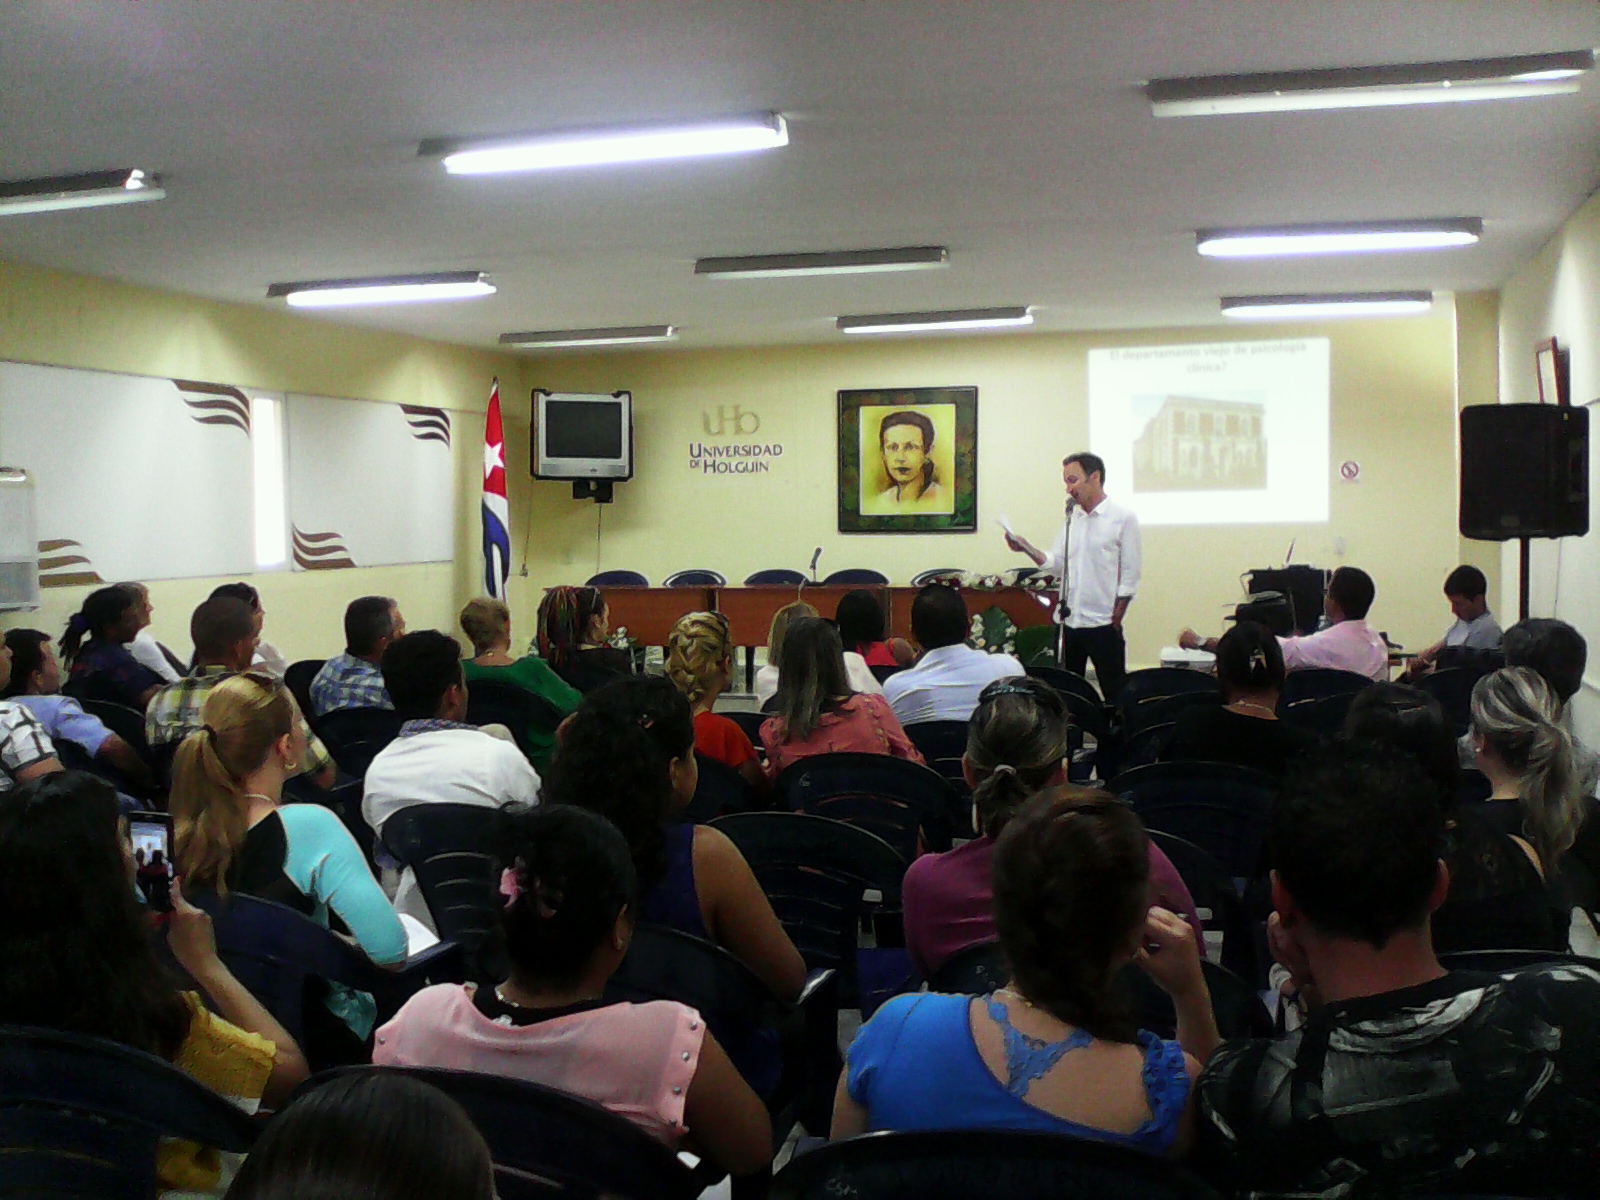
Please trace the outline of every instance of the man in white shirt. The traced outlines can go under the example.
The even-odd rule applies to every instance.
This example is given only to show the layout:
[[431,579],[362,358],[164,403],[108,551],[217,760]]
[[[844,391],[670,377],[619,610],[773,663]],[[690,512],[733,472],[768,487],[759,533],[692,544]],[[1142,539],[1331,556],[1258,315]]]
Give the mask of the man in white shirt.
[[[467,689],[460,663],[460,647],[453,638],[433,629],[404,634],[385,649],[382,661],[383,682],[397,713],[406,719],[397,738],[374,758],[365,777],[362,811],[367,822],[380,837],[385,823],[397,811],[417,804],[454,803],[496,808],[515,802],[536,804],[541,780],[516,745],[463,722],[467,707]],[[395,900],[396,910],[435,928],[412,871],[404,871]]]
[[1063,480],[1068,494],[1067,519],[1048,555],[1018,536],[1007,534],[1008,547],[1029,556],[1044,572],[1062,579],[1062,666],[1081,676],[1088,661],[1093,662],[1101,694],[1109,701],[1115,699],[1126,673],[1126,649],[1122,623],[1140,582],[1142,563],[1141,529],[1135,513],[1111,500],[1104,491],[1105,463],[1098,455],[1080,451],[1063,460]]
[[919,591],[911,610],[912,633],[923,652],[916,665],[892,675],[883,683],[883,693],[903,726],[935,720],[967,721],[977,705],[979,693],[992,681],[1026,674],[1021,662],[1007,654],[992,654],[965,645],[971,623],[965,602],[958,590],[945,584],[930,584]]

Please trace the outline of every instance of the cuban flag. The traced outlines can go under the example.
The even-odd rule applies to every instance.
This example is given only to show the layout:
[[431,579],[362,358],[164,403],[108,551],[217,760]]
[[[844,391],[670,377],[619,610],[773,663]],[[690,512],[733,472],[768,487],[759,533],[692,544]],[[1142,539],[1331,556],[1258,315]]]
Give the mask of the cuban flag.
[[482,516],[485,592],[491,597],[505,601],[510,558],[509,517],[505,468],[504,443],[497,377],[493,382],[486,419],[483,466]]

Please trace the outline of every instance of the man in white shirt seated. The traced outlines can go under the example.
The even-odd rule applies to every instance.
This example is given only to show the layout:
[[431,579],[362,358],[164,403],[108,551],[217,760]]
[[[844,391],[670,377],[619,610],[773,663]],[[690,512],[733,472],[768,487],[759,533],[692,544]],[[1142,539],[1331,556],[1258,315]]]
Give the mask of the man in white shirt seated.
[[916,665],[890,676],[883,684],[884,694],[902,725],[938,720],[967,721],[977,705],[979,693],[993,680],[1025,675],[1023,665],[1011,655],[988,653],[965,645],[971,621],[962,594],[951,586],[936,583],[923,587],[913,602],[911,613],[912,633],[923,652]]
[[[540,778],[515,744],[464,723],[468,695],[460,661],[460,647],[454,638],[435,630],[421,630],[404,635],[386,647],[382,663],[383,681],[396,712],[405,719],[397,738],[374,758],[366,774],[362,810],[369,825],[381,836],[384,824],[396,812],[417,804],[452,803],[498,808],[512,802],[537,803]],[[404,871],[395,900],[396,910],[434,927],[413,872]]]
[[[1388,679],[1388,648],[1382,636],[1367,625],[1366,616],[1375,598],[1375,585],[1368,574],[1355,567],[1339,567],[1332,575],[1325,595],[1325,612],[1329,625],[1311,635],[1279,638],[1287,671],[1314,668],[1345,670],[1382,682]],[[1202,649],[1214,652],[1218,638],[1203,639],[1190,628],[1180,633],[1179,644],[1183,649]]]
[[1441,640],[1417,655],[1410,669],[1413,675],[1431,669],[1446,648],[1488,652],[1500,649],[1503,635],[1489,608],[1487,600],[1487,581],[1482,571],[1470,565],[1460,565],[1451,571],[1444,584],[1444,592],[1455,619]]

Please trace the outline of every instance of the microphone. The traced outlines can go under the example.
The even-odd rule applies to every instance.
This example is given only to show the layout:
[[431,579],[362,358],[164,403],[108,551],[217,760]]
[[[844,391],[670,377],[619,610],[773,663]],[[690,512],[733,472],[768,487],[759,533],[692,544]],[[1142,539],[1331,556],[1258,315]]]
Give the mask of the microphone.
[[813,583],[816,582],[817,571],[817,567],[823,552],[823,548],[819,545],[814,549],[809,566],[809,571]]

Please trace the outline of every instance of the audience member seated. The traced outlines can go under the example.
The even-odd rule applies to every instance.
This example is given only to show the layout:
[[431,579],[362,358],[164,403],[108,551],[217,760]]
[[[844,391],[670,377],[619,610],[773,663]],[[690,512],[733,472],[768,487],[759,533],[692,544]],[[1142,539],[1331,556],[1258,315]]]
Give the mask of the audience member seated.
[[857,589],[844,594],[837,605],[835,619],[845,650],[847,665],[852,663],[851,655],[859,655],[867,667],[903,668],[912,665],[916,657],[911,646],[902,638],[886,639],[886,623],[882,608],[875,594],[867,589]]
[[628,844],[610,821],[572,805],[554,805],[513,815],[500,891],[507,898],[502,919],[511,976],[496,987],[444,983],[419,991],[377,1035],[373,1058],[378,1064],[463,1070],[530,1080],[591,1100],[626,1118],[673,1150],[683,1145],[737,1176],[764,1172],[770,1165],[772,1129],[765,1109],[694,1009],[672,1001],[607,1003],[605,985],[626,954],[637,912],[637,879]]
[[884,696],[854,691],[848,678],[839,637],[832,623],[814,616],[792,619],[783,640],[779,687],[774,699],[773,716],[764,721],[759,732],[767,755],[769,773],[775,777],[794,761],[813,755],[844,752],[884,754],[920,763],[924,762]]
[[313,679],[309,689],[314,716],[321,717],[332,711],[354,708],[392,709],[393,705],[383,685],[381,666],[383,654],[389,644],[405,634],[404,620],[395,601],[382,596],[365,596],[350,602],[344,616],[345,652],[326,661]]
[[[449,803],[498,808],[513,802],[535,803],[541,780],[516,745],[464,722],[468,695],[456,640],[440,631],[425,630],[409,633],[390,644],[383,655],[383,679],[397,714],[405,719],[396,738],[373,758],[364,780],[362,816],[379,835],[392,814],[416,804]],[[404,869],[395,898],[395,909],[435,927],[411,868]]]
[[632,675],[632,663],[626,651],[605,644],[609,633],[609,611],[602,593],[596,587],[551,587],[541,601],[537,612],[536,645],[539,655],[571,686],[582,693],[588,693],[618,678]]
[[[174,958],[205,995],[181,991],[156,951],[148,919],[135,886],[134,859],[111,785],[84,772],[66,772],[29,783],[0,797],[0,904],[7,916],[0,924],[0,1023],[41,1027],[110,1039],[163,1058],[252,1113],[262,1101],[276,1106],[309,1074],[296,1043],[219,961],[208,916],[189,905],[175,885],[167,938]],[[221,1162],[216,1150],[168,1140],[158,1153],[158,1178],[165,1189],[204,1190],[217,1187]]]
[[[489,598],[475,598],[467,603],[459,615],[460,625],[472,644],[475,657],[463,662],[464,679],[469,686],[478,681],[509,684],[545,702],[555,711],[557,722],[575,710],[582,695],[562,679],[547,662],[532,654],[517,658],[511,656],[511,620],[509,607],[502,601]],[[554,746],[555,724],[534,716],[522,732],[534,766],[540,769],[546,767]]]
[[[1366,617],[1375,598],[1375,585],[1367,573],[1355,567],[1341,567],[1335,570],[1329,582],[1324,603],[1327,626],[1311,635],[1279,638],[1286,670],[1317,668],[1345,670],[1382,682],[1388,679],[1388,647],[1382,636],[1367,625]],[[1183,649],[1202,649],[1215,652],[1219,638],[1202,638],[1191,629],[1184,629],[1178,638]]]
[[676,820],[694,797],[699,773],[694,755],[695,730],[688,703],[667,679],[630,676],[591,693],[565,726],[541,796],[546,803],[571,803],[605,815],[621,831],[632,853],[640,888],[639,918],[720,944],[743,961],[783,1000],[795,999],[804,984],[806,968],[737,847],[717,829]]
[[[972,789],[979,837],[951,851],[920,856],[907,871],[902,887],[905,941],[915,966],[928,979],[949,959],[967,948],[995,940],[991,876],[995,840],[1023,803],[1037,791],[1066,783],[1069,719],[1061,696],[1041,681],[1022,677],[995,682],[984,689],[970,723],[962,771]],[[1183,916],[1201,939],[1204,935],[1192,896],[1166,855],[1152,842],[1149,846],[1151,902]]]
[[286,658],[279,650],[261,637],[265,613],[258,590],[250,584],[241,581],[220,585],[213,590],[209,599],[230,598],[240,600],[249,606],[254,618],[256,645],[250,666],[252,670],[262,671],[277,678],[283,678],[288,665]]
[[[52,743],[67,741],[81,748],[92,759],[101,759],[143,787],[153,786],[155,781],[149,767],[130,744],[106,727],[100,719],[84,711],[78,701],[60,694],[61,672],[48,633],[30,629],[12,629],[5,633],[5,651],[0,663],[0,696],[27,710],[38,722]],[[4,750],[0,750],[0,772],[6,767]],[[5,721],[0,707],[0,724]],[[30,753],[38,747],[28,746]]]
[[[801,617],[818,617],[820,613],[811,605],[803,601],[796,601],[782,607],[774,614],[769,630],[767,649],[767,663],[757,670],[754,681],[754,693],[759,706],[764,710],[777,693],[784,640],[790,622]],[[844,658],[849,685],[855,692],[869,694],[882,694],[882,687],[868,665],[860,656],[846,652]]]
[[1408,667],[1408,676],[1417,677],[1435,668],[1445,650],[1488,652],[1501,650],[1503,635],[1489,608],[1487,600],[1487,581],[1482,571],[1475,566],[1461,565],[1451,571],[1444,583],[1444,592],[1455,620],[1440,640],[1417,654]]
[[113,585],[88,594],[80,611],[72,616],[59,643],[62,663],[68,668],[70,681],[83,686],[92,698],[113,701],[143,711],[153,692],[165,682],[162,676],[136,660],[128,648],[141,626],[143,609],[132,589]]
[[1270,814],[1273,914],[1268,925],[1271,947],[1313,1009],[1304,1027],[1276,1038],[1230,1042],[1211,1060],[1199,1084],[1201,1162],[1216,1183],[1232,1193],[1387,1196],[1420,1192],[1588,1195],[1594,1184],[1594,1147],[1600,1135],[1600,974],[1580,966],[1536,967],[1508,975],[1445,971],[1437,960],[1429,923],[1454,881],[1438,854],[1446,834],[1436,786],[1414,761],[1356,747],[1293,777]]
[[[1193,930],[1183,920],[1149,902],[1147,836],[1133,811],[1106,794],[1088,800],[1059,788],[1032,797],[1008,822],[993,851],[994,918],[1012,977],[1007,985],[984,997],[919,992],[893,997],[878,1010],[852,1043],[837,1094],[831,1136],[835,1140],[871,1131],[995,1128],[1061,1133],[1162,1154],[1183,1155],[1192,1137],[1192,1082],[1219,1039]],[[1178,1040],[1167,1042],[1136,1028],[1110,992],[1113,978],[1128,961],[1137,961],[1175,1002]]]
[[[176,862],[186,883],[222,891],[238,892],[282,903],[351,938],[376,964],[397,966],[407,958],[406,933],[350,833],[330,809],[311,803],[279,805],[284,781],[299,771],[307,751],[292,697],[280,681],[246,673],[222,680],[211,689],[201,709],[202,727],[182,741],[174,760],[170,807],[175,820]],[[371,995],[331,986],[326,1005],[310,1007],[306,1032],[312,1057],[320,1061],[363,1061],[376,1013]]]
[[939,720],[968,720],[984,687],[993,680],[1025,675],[1023,665],[1011,655],[990,653],[965,645],[971,627],[966,603],[959,590],[944,584],[930,584],[919,590],[911,609],[912,633],[923,652],[915,665],[888,678],[884,685],[884,694],[902,725]]
[[133,593],[138,610],[139,628],[133,640],[127,643],[127,648],[132,656],[166,682],[173,682],[182,675],[184,668],[182,661],[167,647],[156,639],[150,628],[154,609],[147,586],[141,582],[127,581],[115,585]]
[[[245,602],[231,596],[212,597],[196,608],[189,629],[195,649],[195,664],[187,676],[156,691],[145,713],[145,735],[147,744],[154,748],[180,742],[203,726],[202,708],[212,689],[221,681],[250,669],[256,646],[257,619]],[[328,750],[310,729],[297,708],[295,717],[306,746],[300,773],[321,787],[332,787],[338,771]]]
[[768,781],[748,735],[733,720],[713,712],[717,698],[729,687],[733,670],[733,653],[726,616],[713,612],[695,612],[680,618],[669,635],[665,667],[667,676],[690,703],[694,722],[696,751],[739,772],[750,785],[765,789]]
[[1278,640],[1264,625],[1243,620],[1219,639],[1216,646],[1216,670],[1224,705],[1194,705],[1179,714],[1171,737],[1160,753],[1161,761],[1203,761],[1232,763],[1277,775],[1316,747],[1318,739],[1308,731],[1278,719],[1277,710],[1285,678],[1285,665]]
[[494,1170],[489,1148],[462,1106],[437,1088],[403,1075],[372,1071],[337,1076],[318,1085],[277,1114],[264,1130],[227,1192],[227,1200],[330,1200],[347,1197],[369,1200],[495,1200]]

